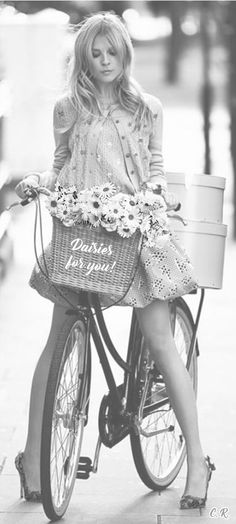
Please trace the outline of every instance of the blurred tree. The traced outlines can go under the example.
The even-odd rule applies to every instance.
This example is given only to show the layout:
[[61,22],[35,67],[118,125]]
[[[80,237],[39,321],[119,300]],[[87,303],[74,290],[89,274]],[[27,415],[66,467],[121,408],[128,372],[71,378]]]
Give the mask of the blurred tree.
[[166,15],[170,18],[172,26],[172,31],[170,37],[168,41],[169,50],[167,68],[167,78],[168,82],[173,83],[177,81],[178,69],[178,65],[183,37],[180,24],[182,15],[186,11],[187,7],[185,1],[167,1],[169,2],[162,1],[148,0],[147,5],[150,9],[155,15]]
[[235,2],[231,1],[228,7],[229,34],[229,38],[228,40],[229,44],[230,72],[230,105],[231,127],[231,151],[233,167],[234,174],[233,195],[234,210],[233,227],[233,236],[236,241],[236,6]]
[[201,6],[201,41],[202,47],[203,69],[203,82],[201,96],[201,101],[203,116],[203,125],[204,139],[205,149],[204,172],[210,175],[211,171],[211,163],[210,140],[210,117],[212,106],[212,100],[213,96],[211,83],[210,80],[210,53],[211,43],[209,31],[209,21],[212,14],[212,6],[208,5],[212,2],[200,2]]
[[168,76],[168,81],[173,84],[177,79],[179,58],[181,51],[181,47],[183,34],[181,31],[181,27],[180,23],[183,10],[187,7],[183,6],[183,2],[177,2],[169,2],[169,10],[170,18],[172,26],[172,32],[169,41],[169,53]]

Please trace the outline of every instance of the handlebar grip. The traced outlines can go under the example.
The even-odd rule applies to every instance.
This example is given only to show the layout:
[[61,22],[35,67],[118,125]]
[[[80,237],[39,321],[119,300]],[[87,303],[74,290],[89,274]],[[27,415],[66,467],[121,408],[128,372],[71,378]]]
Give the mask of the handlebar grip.
[[20,203],[21,206],[25,206],[31,202],[32,200],[32,198],[25,198],[27,199],[23,199]]
[[25,206],[31,202],[31,201],[35,199],[38,193],[38,191],[37,190],[33,188],[29,188],[28,190],[27,188],[27,195],[25,199],[24,199],[20,202],[21,206]]

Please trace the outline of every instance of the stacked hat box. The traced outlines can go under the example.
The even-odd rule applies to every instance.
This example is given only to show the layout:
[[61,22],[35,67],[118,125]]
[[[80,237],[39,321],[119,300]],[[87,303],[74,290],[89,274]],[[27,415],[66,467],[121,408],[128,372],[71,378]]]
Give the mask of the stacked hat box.
[[225,184],[225,178],[211,175],[201,174],[167,173],[168,190],[175,193],[181,204],[181,208],[178,213],[184,220],[186,224],[174,217],[170,218],[170,222],[179,239],[180,243],[185,249],[194,267],[199,287],[218,289],[222,288],[225,245],[227,230],[227,226],[222,223],[223,217],[223,204]]

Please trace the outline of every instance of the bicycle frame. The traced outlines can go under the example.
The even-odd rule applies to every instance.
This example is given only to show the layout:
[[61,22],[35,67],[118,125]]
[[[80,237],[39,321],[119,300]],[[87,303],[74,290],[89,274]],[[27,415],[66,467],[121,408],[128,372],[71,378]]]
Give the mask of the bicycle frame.
[[[133,311],[130,329],[126,362],[122,359],[113,344],[106,326],[98,296],[92,293],[85,293],[86,298],[83,306],[79,306],[78,310],[83,316],[89,324],[88,326],[94,342],[102,367],[112,401],[112,407],[119,418],[121,415],[128,424],[134,424],[134,415],[131,411],[131,377],[134,367],[136,356],[136,352],[133,345],[135,325],[135,311]],[[197,332],[205,294],[205,290],[201,288],[200,298],[189,352],[186,365],[187,369],[189,369],[196,344]],[[121,396],[115,381],[106,352],[105,346],[115,361],[124,371],[124,388]],[[143,413],[146,415],[159,409],[169,402],[168,396],[149,406],[144,407]],[[173,300],[170,305],[173,323],[175,323],[175,301]],[[95,314],[91,311],[94,309]]]
[[[118,416],[122,415],[129,423],[133,423],[133,419],[130,407],[131,403],[131,379],[137,352],[133,345],[135,325],[135,310],[133,313],[131,322],[126,362],[123,360],[113,344],[106,326],[98,296],[94,293],[86,292],[82,292],[82,296],[85,300],[82,304],[75,307],[71,304],[73,309],[68,308],[68,314],[72,313],[84,318],[87,324],[88,330],[88,339],[86,343],[89,344],[89,335],[91,333],[102,367],[112,401],[112,407]],[[196,344],[197,332],[205,294],[205,290],[201,288],[201,294],[192,337],[186,365],[187,369],[189,369]],[[124,371],[124,388],[121,396],[115,381],[106,353],[105,346],[115,361]],[[167,397],[158,401],[150,407],[148,406],[144,408],[144,414],[158,409],[168,403],[169,399]],[[39,191],[31,190],[32,195],[20,202],[13,203],[10,208],[17,204],[26,205],[37,197],[40,214]],[[175,302],[173,299],[170,304],[173,326],[175,325]],[[42,224],[41,227],[41,241],[43,249],[42,236]]]
[[[131,357],[131,341],[132,337],[130,332],[127,356],[126,361],[122,359],[114,346],[105,323],[100,303],[97,295],[92,293],[85,293],[83,305],[77,307],[78,315],[82,315],[87,324],[89,332],[92,336],[101,364],[105,378],[107,383],[114,407],[114,408],[118,414],[124,412],[124,399],[121,399],[117,387],[106,352],[105,346],[118,365],[120,367],[124,370],[126,375],[125,384],[125,390],[128,391],[128,384],[129,378],[132,372]],[[76,312],[73,310],[68,310],[68,314]],[[133,328],[133,320],[131,323],[131,333]],[[95,314],[92,312],[94,308]]]

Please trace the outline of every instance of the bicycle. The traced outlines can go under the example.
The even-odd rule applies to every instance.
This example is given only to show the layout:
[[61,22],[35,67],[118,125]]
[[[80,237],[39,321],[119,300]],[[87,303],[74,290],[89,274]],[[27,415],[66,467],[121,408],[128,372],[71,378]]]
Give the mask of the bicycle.
[[[112,342],[104,318],[103,312],[97,294],[82,291],[80,304],[76,307],[68,305],[67,317],[58,334],[50,366],[47,384],[43,414],[41,445],[41,461],[40,466],[42,501],[44,510],[48,518],[53,521],[59,520],[64,514],[69,504],[76,479],[88,479],[90,474],[97,472],[101,445],[111,448],[129,435],[134,462],[140,478],[149,489],[157,491],[163,490],[171,484],[179,473],[186,455],[185,442],[168,397],[163,377],[152,359],[139,328],[134,309],[132,315],[126,360],[122,359]],[[195,393],[197,395],[197,358],[199,354],[197,331],[204,298],[204,289],[201,289],[200,298],[195,323],[186,301],[180,297],[169,302],[171,324],[177,348],[191,376]],[[91,337],[98,354],[108,387],[109,393],[103,396],[100,406],[98,421],[98,438],[93,460],[80,454],[84,430],[88,421],[91,378]],[[124,373],[123,382],[117,386],[107,355],[106,349]],[[19,203],[25,205],[37,197],[39,202],[38,191],[33,190],[30,197]]]

